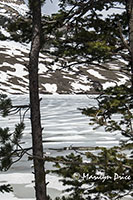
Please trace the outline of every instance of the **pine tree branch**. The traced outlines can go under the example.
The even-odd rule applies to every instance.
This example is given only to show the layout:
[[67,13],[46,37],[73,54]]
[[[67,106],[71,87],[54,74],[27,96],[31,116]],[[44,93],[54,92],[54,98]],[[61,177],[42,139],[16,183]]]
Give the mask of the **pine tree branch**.
[[131,50],[129,46],[125,40],[122,33],[122,28],[120,22],[118,22],[118,26],[121,40],[123,44],[126,48],[126,50],[127,48],[130,53],[131,53]]
[[[126,194],[117,196],[114,200],[118,200],[116,199],[120,200],[118,199],[123,199],[123,197],[124,197],[131,194],[131,191],[127,192]],[[120,193],[120,192],[119,191],[119,193]]]
[[24,105],[15,105],[11,107],[13,108],[17,108],[15,109],[21,108],[22,109],[29,108],[31,106],[26,104]]
[[7,170],[14,164],[20,160],[22,160],[20,159],[24,156],[25,152],[21,152],[21,155],[20,153],[19,158],[14,161],[13,160],[9,166],[8,166],[6,170]]
[[[11,162],[11,163],[7,168],[6,170],[8,170],[12,165],[16,163],[20,160],[21,160],[21,159],[26,153],[29,157],[30,156],[32,155],[30,154],[26,151],[32,150],[32,147],[26,148],[23,149],[20,145],[17,145],[22,148],[20,149],[15,149],[10,155],[11,158],[12,156],[17,154],[17,155],[18,159],[15,160]],[[18,156],[17,152],[18,153],[20,154]],[[20,152],[21,153],[19,153],[19,152]]]
[[[72,161],[67,161],[60,159],[55,158],[57,157],[50,157],[46,156],[43,158],[42,158],[38,156],[29,156],[30,161],[32,159],[44,160],[42,161],[47,162],[52,162],[58,164],[68,164],[83,165],[95,165],[95,166],[100,164],[97,162],[84,162],[74,161],[76,160]],[[122,166],[128,169],[132,169],[132,167],[125,165]],[[110,163],[108,163],[107,166],[113,166],[117,164],[113,163],[115,164]]]

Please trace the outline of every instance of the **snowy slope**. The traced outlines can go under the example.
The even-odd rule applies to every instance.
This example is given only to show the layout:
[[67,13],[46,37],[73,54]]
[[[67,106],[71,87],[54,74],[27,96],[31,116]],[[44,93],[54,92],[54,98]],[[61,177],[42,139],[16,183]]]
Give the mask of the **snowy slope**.
[[[54,57],[44,54],[40,53],[39,66],[39,84],[41,93],[49,93],[70,94],[77,93],[75,94],[84,93],[93,93],[94,91],[93,83],[101,83],[104,88],[115,85],[116,83],[121,84],[125,84],[129,79],[127,76],[120,72],[119,67],[125,65],[124,61],[120,60],[117,62],[113,62],[110,64],[104,64],[104,67],[99,66],[93,67],[95,66],[79,65],[74,65],[70,69],[62,67],[62,61],[54,62]],[[30,45],[24,44],[18,42],[7,40],[5,41],[0,41],[0,91],[5,93],[16,94],[21,94],[28,93],[28,72],[26,67],[28,63],[29,55]],[[23,0],[0,0],[0,31],[5,37],[9,37],[11,35],[5,30],[4,25],[8,19],[12,19],[14,17],[24,16],[28,10]]]
[[23,0],[0,0],[0,15],[4,17],[12,19],[14,16],[15,18],[21,15],[22,16],[24,16],[28,10],[28,9]]

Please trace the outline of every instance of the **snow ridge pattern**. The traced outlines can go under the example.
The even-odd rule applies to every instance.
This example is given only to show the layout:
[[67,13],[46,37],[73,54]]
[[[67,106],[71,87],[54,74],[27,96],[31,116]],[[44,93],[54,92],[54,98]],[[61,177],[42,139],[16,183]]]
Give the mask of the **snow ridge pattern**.
[[5,17],[10,18],[21,16],[23,16],[27,13],[25,12],[28,12],[28,9],[24,1],[22,0],[0,0],[0,15]]
[[[121,72],[119,66],[125,66],[125,60],[113,61],[111,64],[109,63],[104,64],[103,67],[97,64],[95,67],[90,65],[84,64],[73,64],[72,62],[72,67],[68,68],[63,68],[61,58],[58,62],[54,62],[55,58],[47,54],[40,53],[39,64],[39,81],[40,93],[45,94],[75,94],[94,93],[93,83],[100,84],[104,88],[118,84],[124,84],[129,81],[129,77]],[[30,44],[24,44],[7,39],[0,41],[0,92],[11,94],[24,94],[28,93],[28,72],[27,67],[29,58]],[[5,24],[7,20],[23,16],[23,18],[28,11],[28,8],[23,0],[0,0],[0,32],[6,37],[10,38],[10,33],[4,28],[4,24]],[[65,60],[67,65],[68,60]]]

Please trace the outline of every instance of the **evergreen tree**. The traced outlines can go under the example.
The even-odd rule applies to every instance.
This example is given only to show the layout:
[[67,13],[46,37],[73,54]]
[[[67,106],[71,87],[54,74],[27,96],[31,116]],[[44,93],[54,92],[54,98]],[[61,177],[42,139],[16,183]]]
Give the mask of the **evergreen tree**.
[[38,75],[38,62],[41,43],[41,1],[39,0],[30,0],[30,6],[32,18],[32,40],[30,53],[29,58],[29,64],[28,68],[29,72],[29,81],[30,101],[31,120],[32,136],[33,157],[34,168],[35,178],[35,182],[36,200],[47,200],[46,189],[45,175],[44,164],[43,154],[42,133],[41,123],[40,112],[40,101],[39,96]]
[[[30,103],[31,119],[32,139],[32,146],[33,154],[29,157],[33,159],[34,166],[35,182],[36,200],[47,200],[46,189],[45,177],[44,162],[43,153],[42,136],[42,132],[40,116],[40,101],[39,97],[38,78],[38,62],[41,43],[41,4],[45,2],[40,0],[30,0],[29,3],[30,12],[27,19],[23,19],[19,18],[18,20],[13,23],[10,30],[14,30],[14,26],[17,31],[17,28],[23,27],[20,32],[22,35],[22,41],[28,41],[32,36],[31,50],[30,50],[28,70],[29,72],[29,81]],[[0,152],[1,170],[6,170],[15,162],[19,161],[26,152],[32,148],[23,149],[19,143],[22,137],[22,135],[24,128],[24,124],[22,120],[21,123],[15,126],[15,130],[13,134],[10,134],[9,128],[1,129],[0,130],[1,143],[3,144],[1,147]],[[9,99],[4,99],[7,97],[2,94],[1,99],[2,103],[0,104],[3,116],[7,115],[12,107]],[[1,191],[8,191],[11,189],[7,185],[6,189],[4,185],[0,188]],[[13,38],[18,41],[18,36],[13,34],[12,35]],[[15,161],[12,156],[19,157]],[[31,25],[29,30],[29,26],[26,25]],[[32,33],[30,32],[32,27]],[[26,29],[25,34],[23,33]],[[18,110],[20,109],[22,108],[18,108]]]
[[[42,141],[42,131],[40,119],[40,103],[38,89],[38,58],[41,45],[41,36],[45,43],[45,38],[51,35],[48,39],[51,46],[56,47],[54,54],[58,57],[67,57],[70,65],[69,66],[82,63],[96,65],[95,60],[98,64],[110,59],[114,59],[118,54],[125,58],[129,63],[129,68],[133,74],[132,68],[133,59],[132,48],[132,29],[133,5],[132,0],[125,1],[123,0],[116,1],[102,0],[101,1],[93,0],[74,1],[68,0],[60,0],[60,4],[61,8],[60,12],[47,20],[44,18],[43,24],[41,24],[41,1],[34,0],[30,0],[31,15],[30,16],[30,27],[32,23],[32,34],[26,34],[26,41],[29,36],[32,37],[32,42],[30,56],[30,60],[28,68],[29,72],[30,88],[30,101],[33,149],[33,155],[35,174],[35,182],[36,196],[37,200],[43,200],[47,199],[46,194],[46,189],[44,163]],[[84,155],[91,163],[84,166],[83,159],[79,154],[78,156],[70,155],[70,156],[53,159],[57,164],[61,162],[67,166],[63,168],[61,166],[57,173],[62,174],[64,177],[63,184],[72,185],[70,191],[74,191],[68,199],[96,199],[106,198],[105,195],[111,199],[115,199],[119,197],[118,192],[123,192],[123,196],[129,191],[132,196],[132,183],[131,179],[127,182],[123,180],[123,182],[117,181],[114,188],[113,182],[109,180],[106,184],[101,184],[101,182],[92,183],[92,181],[84,180],[83,175],[91,172],[96,173],[98,169],[105,174],[109,174],[111,177],[113,172],[119,173],[119,171],[129,176],[132,172],[132,162],[123,155],[118,153],[118,149],[112,149],[108,150],[103,148],[97,156],[89,152]],[[98,108],[93,108],[82,111],[92,117],[93,122],[97,123],[101,126],[105,125],[106,129],[111,131],[120,130],[122,134],[132,138],[132,126],[131,124],[132,114],[128,108],[132,108],[131,99],[132,95],[126,96],[126,99],[122,100],[125,94],[122,97],[118,90],[124,91],[116,87],[115,92],[117,92],[118,98],[110,99],[109,103],[106,101],[109,96],[117,94],[112,93],[103,94],[101,103]],[[111,8],[115,8],[118,6],[123,7],[123,14],[113,14],[103,19],[101,13],[105,8],[108,12]],[[110,120],[111,115],[117,111],[125,117],[119,123],[115,123],[114,120]],[[83,187],[87,184],[91,187],[94,183],[94,188],[87,190]],[[47,36],[41,35],[41,27],[45,29]],[[80,173],[78,180],[73,177],[74,172]],[[121,127],[126,120],[126,130]],[[128,89],[124,88],[125,93]],[[133,78],[131,74],[131,83]],[[128,36],[128,41],[124,40],[127,38]],[[4,130],[8,135],[8,131]],[[12,145],[10,147],[10,148],[12,152]],[[95,193],[95,197],[91,196]],[[111,92],[115,91],[112,88]],[[72,180],[67,180],[68,177]]]
[[[24,118],[20,116],[20,122],[14,126],[16,127],[12,133],[8,127],[4,128],[0,128],[0,171],[7,171],[10,167],[13,164],[21,159],[28,149],[23,149],[20,144],[21,138],[22,140],[23,132],[25,127],[24,122]],[[15,106],[12,105],[11,99],[9,99],[6,95],[2,94],[0,94],[0,111],[1,117],[5,117],[10,114],[13,114],[18,112],[23,108],[27,108],[30,106],[26,105],[21,107]],[[12,191],[12,189],[10,185],[1,185],[0,188],[0,192],[8,192]]]
[[[99,1],[97,0],[86,0],[82,1],[60,0],[60,11],[56,14],[53,15],[53,23],[48,24],[48,29],[50,33],[54,36],[51,42],[51,46],[56,48],[53,54],[57,56],[57,60],[60,56],[61,58],[65,58],[64,67],[69,67],[78,66],[78,64],[84,64],[87,66],[89,65],[103,67],[102,63],[103,64],[108,63],[112,60],[116,60],[120,57],[128,62],[128,65],[124,68],[120,67],[125,73],[125,69],[132,73],[132,31],[133,24],[132,16],[133,18],[132,7],[132,0],[127,1],[125,0],[112,0],[114,1],[104,0]],[[51,40],[51,35],[48,39]]]
[[[57,15],[53,16],[56,20],[55,24],[58,24],[58,28],[55,32],[54,46],[56,47],[56,56],[63,56],[68,58],[69,66],[73,66],[77,63],[93,64],[97,61],[96,65],[115,58],[119,55],[129,63],[126,69],[131,72],[131,87],[119,86],[113,87],[101,92],[97,99],[98,106],[85,109],[82,110],[84,114],[88,115],[90,119],[90,125],[97,127],[104,126],[106,131],[112,132],[117,131],[128,138],[126,142],[122,142],[120,146],[109,149],[96,147],[97,148],[92,148],[97,153],[87,152],[83,153],[78,147],[78,152],[79,153],[69,155],[64,157],[59,157],[53,160],[59,169],[54,171],[55,172],[63,177],[62,181],[64,185],[68,185],[69,186],[66,192],[70,192],[70,196],[61,198],[61,199],[66,200],[79,199],[77,200],[92,199],[119,199],[129,194],[133,196],[132,187],[133,189],[133,177],[132,146],[133,148],[132,139],[133,139],[132,126],[133,113],[132,112],[132,101],[133,93],[132,89],[133,85],[132,76],[133,72],[132,67],[133,62],[132,57],[133,49],[132,51],[133,5],[132,0],[126,1],[98,1],[92,0],[78,1],[60,0],[61,10]],[[108,16],[103,19],[101,18],[102,12],[105,8],[109,12],[110,9],[114,9],[119,7],[123,9],[122,13],[118,13]],[[99,175],[99,172],[102,173],[102,177],[109,177],[105,181],[98,179],[97,181],[94,177]],[[122,152],[126,149],[131,153],[129,158]],[[114,119],[115,114],[120,116],[119,120]],[[77,150],[77,149],[71,147],[71,150]],[[63,25],[64,29],[59,28]],[[87,147],[83,149],[87,151]],[[91,174],[92,178],[89,178]],[[117,176],[116,180],[114,176]]]

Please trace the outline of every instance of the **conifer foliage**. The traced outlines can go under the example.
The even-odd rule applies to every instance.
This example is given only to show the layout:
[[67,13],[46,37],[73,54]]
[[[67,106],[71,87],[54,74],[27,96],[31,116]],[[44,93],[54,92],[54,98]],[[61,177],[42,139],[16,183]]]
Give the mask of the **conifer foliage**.
[[[85,63],[86,65],[91,64],[98,65],[103,62],[115,59],[120,56],[129,62],[126,70],[130,71],[131,79],[131,87],[123,86],[117,86],[103,91],[97,99],[98,106],[85,109],[82,110],[83,114],[89,115],[91,126],[98,125],[93,128],[104,126],[106,131],[112,132],[118,131],[129,139],[120,146],[109,149],[97,147],[89,151],[80,152],[74,149],[75,154],[73,153],[64,157],[50,158],[49,160],[56,163],[54,164],[59,169],[53,171],[62,176],[63,176],[62,183],[70,187],[65,191],[70,192],[68,196],[61,199],[73,200],[108,199],[116,200],[128,194],[133,195],[132,189],[133,187],[133,174],[132,151],[133,129],[132,125],[133,115],[132,111],[133,107],[133,93],[132,91],[133,85],[133,1],[131,0],[65,0],[60,0],[60,11],[51,17],[45,18],[41,22],[41,5],[45,1],[35,0],[29,0],[30,16],[24,27],[25,21],[19,19],[15,27],[16,31],[20,26],[23,39],[20,41],[27,41],[32,40],[28,66],[29,76],[30,104],[32,135],[32,147],[33,153],[32,157],[34,165],[36,200],[47,200],[45,175],[43,151],[42,138],[42,131],[40,113],[40,105],[38,81],[38,65],[39,53],[41,49],[45,50],[45,44],[49,42],[50,47],[54,47],[53,53],[57,58],[62,57],[67,58],[70,65],[81,64]],[[19,124],[15,125],[15,129],[13,133],[7,128],[0,128],[0,170],[6,170],[15,162],[21,159],[27,150],[21,147],[20,143],[23,133],[24,127],[24,121],[21,119]],[[12,110],[17,109],[12,106],[11,100],[5,95],[0,95],[0,112],[5,118]],[[111,8],[116,9],[121,9],[122,13],[110,14],[103,18],[103,11],[109,12]],[[0,191],[4,191],[9,192],[11,189],[9,185],[0,187]],[[121,117],[119,121],[113,118],[116,113]],[[129,157],[122,151],[129,149]],[[19,39],[20,38],[12,33],[13,38]],[[102,178],[94,181],[100,174]],[[14,24],[8,28],[12,30]],[[30,29],[26,28],[29,24]]]
[[[58,157],[58,162],[55,161],[58,170],[53,171],[64,177],[61,181],[68,186],[67,192],[70,194],[60,199],[65,200],[71,200],[75,199],[79,200],[104,199],[111,199],[113,200],[122,198],[129,194],[133,197],[133,162],[132,158],[133,122],[133,89],[132,91],[133,84],[132,77],[133,73],[132,69],[133,61],[133,51],[132,44],[133,38],[132,34],[133,22],[133,0],[118,0],[108,1],[86,0],[82,1],[60,0],[61,9],[59,13],[53,17],[58,21],[59,28],[62,24],[66,27],[64,32],[58,29],[57,36],[55,43],[57,55],[66,56],[68,57],[70,62],[74,61],[74,64],[79,63],[83,63],[92,64],[94,61],[97,64],[114,59],[118,59],[117,55],[125,59],[128,63],[126,70],[131,73],[131,85],[129,86],[122,85],[109,88],[105,91],[101,90],[101,94],[96,98],[98,106],[82,109],[83,114],[87,115],[90,120],[90,125],[95,128],[104,127],[106,132],[118,132],[127,138],[117,147],[113,147],[109,149],[97,147],[92,149],[92,151],[87,151],[87,148],[76,148],[69,148],[77,153],[62,157]],[[112,9],[121,9],[122,13],[108,13]],[[103,20],[102,11],[106,11],[108,14]],[[128,156],[124,153],[125,149],[128,153]],[[119,118],[115,118],[116,114],[117,114]],[[108,178],[105,181],[104,178]]]
[[[4,128],[0,128],[0,171],[7,171],[11,166],[13,164],[22,158],[25,153],[26,153],[24,149],[21,147],[20,142],[22,138],[24,129],[25,127],[24,122],[20,117],[20,121],[17,125],[16,123],[13,133],[8,127]],[[0,94],[0,111],[1,117],[5,117],[11,114],[13,114],[20,111],[21,107],[20,109],[18,106],[13,106],[10,98],[7,97],[7,95]],[[3,192],[8,192],[12,191],[12,187],[11,189],[10,185],[3,185],[1,186],[0,187],[0,191]]]
[[[107,1],[86,0],[82,1],[60,0],[60,12],[52,16],[55,21],[55,34],[56,36],[54,41],[53,39],[53,43],[56,48],[56,55],[60,56],[69,57],[74,61],[78,63],[83,62],[81,63],[86,63],[90,64],[94,61],[102,62],[112,58],[118,54],[126,57],[122,51],[124,49],[130,50],[127,43],[126,38],[128,34],[128,18],[131,14],[130,12],[128,17],[126,8],[127,1],[123,1],[117,0],[111,1],[107,0]],[[109,11],[113,8],[113,12]],[[128,55],[126,59],[129,59]]]

